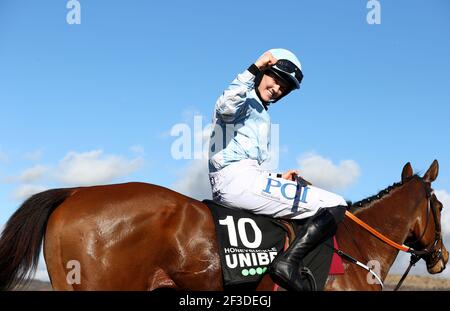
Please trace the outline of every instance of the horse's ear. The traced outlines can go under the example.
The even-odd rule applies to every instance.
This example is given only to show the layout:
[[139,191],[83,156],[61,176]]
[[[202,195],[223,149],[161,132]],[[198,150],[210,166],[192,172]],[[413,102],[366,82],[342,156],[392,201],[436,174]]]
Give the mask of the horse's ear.
[[406,181],[405,180],[413,175],[413,170],[410,163],[409,161],[408,164],[407,162],[403,168],[402,173],[402,181]]
[[432,182],[437,178],[439,169],[439,165],[437,160],[434,160],[427,172],[425,174],[423,178],[425,182]]

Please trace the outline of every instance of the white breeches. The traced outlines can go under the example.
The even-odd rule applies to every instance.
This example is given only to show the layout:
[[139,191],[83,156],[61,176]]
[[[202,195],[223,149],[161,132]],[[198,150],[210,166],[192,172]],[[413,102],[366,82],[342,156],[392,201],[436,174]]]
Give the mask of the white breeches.
[[209,175],[213,193],[213,199],[218,202],[232,208],[243,209],[258,214],[268,215],[277,218],[284,218],[301,219],[309,217],[313,215],[321,208],[325,208],[340,205],[347,206],[346,201],[342,197],[338,195],[311,185],[301,187],[296,182],[272,176],[269,176],[269,172],[261,170],[256,160],[242,160],[227,166],[218,172],[210,173]]

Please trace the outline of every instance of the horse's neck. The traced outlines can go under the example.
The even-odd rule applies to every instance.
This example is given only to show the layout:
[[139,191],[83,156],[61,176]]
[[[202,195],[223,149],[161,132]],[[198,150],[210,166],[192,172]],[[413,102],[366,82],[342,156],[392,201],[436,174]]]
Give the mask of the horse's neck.
[[[354,212],[356,216],[371,226],[390,239],[402,245],[407,237],[415,217],[415,210],[420,199],[420,190],[417,183],[411,180],[410,184],[394,189],[391,193],[372,203]],[[354,225],[352,230],[365,231],[364,235],[360,233],[353,234],[354,238],[359,237],[359,241],[357,241],[361,255],[365,256],[366,261],[375,260],[380,263],[381,275],[383,279],[387,276],[389,270],[398,255],[398,250],[375,237],[361,227]]]

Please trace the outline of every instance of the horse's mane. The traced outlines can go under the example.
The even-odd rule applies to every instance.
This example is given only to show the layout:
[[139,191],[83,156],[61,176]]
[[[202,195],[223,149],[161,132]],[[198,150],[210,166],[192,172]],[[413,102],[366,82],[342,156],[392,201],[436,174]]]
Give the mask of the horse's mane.
[[364,207],[368,204],[381,199],[382,198],[393,190],[400,187],[401,186],[407,182],[415,178],[420,178],[418,174],[414,174],[403,181],[395,183],[380,191],[376,194],[356,202],[348,204],[348,209],[353,212],[354,211]]

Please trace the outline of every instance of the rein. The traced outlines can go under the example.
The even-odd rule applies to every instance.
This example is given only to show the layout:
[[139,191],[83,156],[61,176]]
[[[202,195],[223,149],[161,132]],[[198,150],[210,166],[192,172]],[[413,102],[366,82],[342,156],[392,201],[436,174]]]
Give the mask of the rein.
[[345,213],[345,217],[346,216],[359,225],[365,229],[373,235],[387,244],[401,251],[406,252],[410,252],[411,248],[405,245],[401,245],[388,238],[378,231],[367,224],[363,221],[347,210]]
[[[433,193],[427,186],[424,181],[420,179],[425,186],[426,193],[428,201],[427,210],[427,222],[424,231],[419,238],[414,243],[418,242],[424,235],[428,226],[430,209],[432,211],[434,223],[435,223],[435,238],[433,244],[429,249],[417,250],[406,245],[397,243],[384,235],[363,221],[347,210],[344,215],[385,243],[395,248],[400,251],[406,252],[411,254],[410,264],[393,291],[397,291],[401,286],[412,267],[421,259],[422,259],[428,255],[432,254],[441,238],[441,228],[437,219],[437,215],[435,207],[431,202],[431,198]],[[435,263],[442,257],[442,252],[440,248],[433,264],[432,263],[427,266],[431,266]],[[353,262],[357,261],[341,251],[337,253],[342,256],[349,257]],[[380,281],[380,277],[376,278]],[[379,284],[383,287],[382,283]]]

